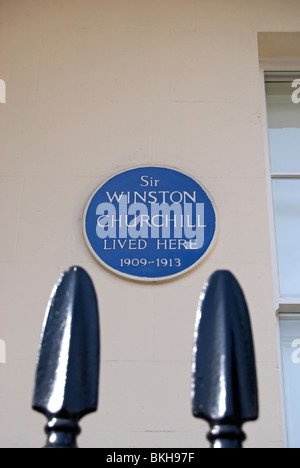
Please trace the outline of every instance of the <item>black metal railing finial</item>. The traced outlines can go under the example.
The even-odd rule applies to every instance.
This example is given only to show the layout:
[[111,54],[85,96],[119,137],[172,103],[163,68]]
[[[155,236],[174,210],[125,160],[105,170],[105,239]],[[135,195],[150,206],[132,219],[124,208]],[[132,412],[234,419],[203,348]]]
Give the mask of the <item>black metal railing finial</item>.
[[[208,438],[213,448],[240,448],[246,437],[241,427],[244,423],[258,418],[258,400],[254,350],[249,313],[243,293],[235,277],[229,271],[217,271],[211,277],[202,293],[196,320],[193,354],[192,383],[192,408],[194,417],[205,419],[211,427]],[[46,448],[77,448],[76,438],[80,432],[79,421],[84,415],[97,410],[98,396],[100,340],[97,300],[92,281],[86,272],[80,267],[72,267],[62,275],[52,292],[48,306],[42,333],[37,367],[33,400],[33,409],[42,413],[49,419],[45,430],[48,436]]]
[[96,411],[98,402],[99,358],[100,349],[99,320],[96,294],[91,280],[87,273],[80,267],[72,267],[63,274],[53,289],[49,302],[42,333],[35,382],[33,401],[33,409],[44,414],[49,419],[45,430],[48,436],[46,447],[51,448],[77,448],[76,436],[80,433],[79,420],[86,414]]
[[241,448],[246,437],[241,427],[245,422],[257,419],[258,415],[258,399],[254,349],[250,322],[247,305],[242,291],[235,277],[228,271],[217,271],[210,278],[201,295],[196,321],[193,354],[192,385],[192,410],[195,417],[205,419],[211,427],[208,437],[212,448]]

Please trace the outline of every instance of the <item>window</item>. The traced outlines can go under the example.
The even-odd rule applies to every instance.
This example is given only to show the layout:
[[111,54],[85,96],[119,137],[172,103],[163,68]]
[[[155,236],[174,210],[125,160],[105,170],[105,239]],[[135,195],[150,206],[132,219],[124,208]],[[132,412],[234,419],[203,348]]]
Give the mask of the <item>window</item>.
[[280,322],[280,332],[281,350],[283,373],[283,379],[285,395],[285,404],[288,439],[288,445],[292,448],[300,448],[300,432],[299,428],[300,424],[300,401],[299,397],[300,381],[300,315],[296,316],[282,315]]
[[300,72],[273,72],[265,74],[265,85],[266,91],[270,162],[270,173],[273,207],[274,233],[276,249],[276,277],[278,304],[280,323],[280,333],[283,381],[284,387],[288,445],[300,449],[300,400],[298,396],[300,388]]
[[[296,103],[297,92],[300,86],[300,74],[277,74],[266,75],[267,112],[268,119],[269,137],[270,158],[274,211],[279,281],[279,295],[282,302],[287,302],[283,298],[300,298],[300,103]],[[292,86],[296,86],[295,90]]]

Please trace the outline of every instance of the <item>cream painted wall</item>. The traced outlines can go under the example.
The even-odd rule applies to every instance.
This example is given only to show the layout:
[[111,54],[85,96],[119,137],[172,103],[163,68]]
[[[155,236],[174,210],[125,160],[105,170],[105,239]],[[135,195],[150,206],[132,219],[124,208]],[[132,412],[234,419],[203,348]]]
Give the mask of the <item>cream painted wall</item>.
[[[82,265],[93,278],[99,299],[102,335],[102,356],[99,412],[82,420],[81,447],[206,447],[207,424],[192,418],[190,410],[190,371],[194,321],[198,297],[206,279],[215,269],[228,268],[237,276],[245,291],[251,313],[256,348],[261,412],[259,421],[245,426],[248,447],[282,447],[283,437],[268,212],[265,160],[262,88],[256,35],[260,31],[299,31],[300,4],[298,0],[63,0],[0,0],[0,77],[7,85],[7,104],[0,104],[0,207],[1,219],[0,268],[0,338],[6,342],[6,364],[0,364],[0,447],[40,447],[44,442],[45,418],[31,411],[32,388],[40,330],[50,291],[61,272],[73,264]],[[220,230],[216,246],[204,263],[187,275],[168,283],[145,285],[124,280],[104,270],[90,254],[84,242],[81,226],[83,210],[91,193],[106,178],[125,168],[152,163],[171,166],[195,175],[212,194],[218,210]]]

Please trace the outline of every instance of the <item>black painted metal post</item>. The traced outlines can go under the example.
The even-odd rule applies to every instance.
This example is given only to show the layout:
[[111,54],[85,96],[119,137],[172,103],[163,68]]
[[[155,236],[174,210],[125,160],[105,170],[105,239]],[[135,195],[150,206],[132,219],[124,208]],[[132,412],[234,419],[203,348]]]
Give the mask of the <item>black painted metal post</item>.
[[45,430],[48,436],[46,448],[77,448],[76,438],[80,432],[78,423],[82,417],[89,413],[97,410],[98,396],[100,338],[97,300],[94,288],[91,280],[87,273],[80,267],[72,267],[63,274],[54,288],[50,297],[42,333],[37,367],[33,400],[33,409],[42,413],[49,419]]
[[241,427],[245,422],[257,419],[258,415],[258,399],[254,349],[250,322],[247,305],[242,291],[235,277],[228,271],[217,271],[210,278],[201,295],[196,321],[193,354],[192,383],[192,410],[195,417],[205,419],[209,424],[211,429],[207,436],[212,448],[242,448],[242,443],[246,437]]

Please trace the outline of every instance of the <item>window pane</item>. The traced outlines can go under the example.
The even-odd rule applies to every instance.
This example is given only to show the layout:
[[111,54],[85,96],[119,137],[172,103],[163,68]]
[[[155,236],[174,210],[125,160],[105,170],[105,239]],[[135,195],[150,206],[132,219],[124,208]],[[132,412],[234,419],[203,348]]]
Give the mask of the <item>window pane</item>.
[[299,396],[300,382],[300,320],[299,319],[291,320],[285,319],[280,321],[280,328],[281,344],[283,371],[285,398],[287,423],[288,439],[288,445],[292,448],[300,448],[300,400]]
[[279,271],[280,295],[283,297],[300,297],[300,179],[273,179],[273,193],[276,233]]
[[292,87],[292,81],[281,83],[266,83],[269,136],[271,163],[271,171],[274,173],[300,173],[300,104],[295,104],[292,99],[293,93],[296,92],[300,85],[295,88]]

